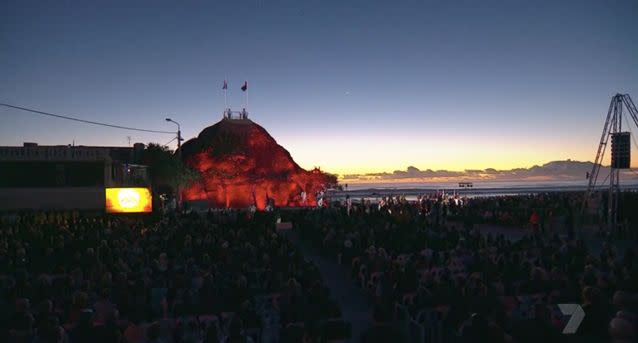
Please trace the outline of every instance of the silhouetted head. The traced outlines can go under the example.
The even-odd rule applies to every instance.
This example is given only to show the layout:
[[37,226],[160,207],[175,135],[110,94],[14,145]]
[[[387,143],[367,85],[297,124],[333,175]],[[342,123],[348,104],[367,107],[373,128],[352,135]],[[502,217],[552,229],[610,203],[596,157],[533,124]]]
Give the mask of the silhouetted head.
[[240,336],[243,328],[243,324],[239,316],[235,315],[232,319],[229,326],[229,335],[232,336]]
[[387,308],[386,307],[379,304],[378,304],[374,306],[373,311],[373,318],[374,322],[379,324],[388,322],[390,319],[390,314]]

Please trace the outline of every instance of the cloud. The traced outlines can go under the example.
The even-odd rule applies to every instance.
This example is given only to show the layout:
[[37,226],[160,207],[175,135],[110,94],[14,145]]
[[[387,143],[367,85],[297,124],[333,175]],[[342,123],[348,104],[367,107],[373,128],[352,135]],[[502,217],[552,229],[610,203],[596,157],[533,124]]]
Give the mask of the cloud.
[[[439,181],[452,179],[457,180],[477,181],[484,180],[504,181],[561,180],[584,180],[587,173],[591,172],[593,166],[593,162],[585,162],[567,160],[563,161],[552,161],[541,166],[535,165],[529,168],[517,168],[506,170],[499,170],[492,168],[488,168],[483,170],[477,169],[470,169],[463,171],[433,170],[429,169],[423,170],[413,166],[409,166],[404,170],[396,170],[391,173],[387,172],[360,174],[350,174],[344,175],[340,178],[349,182],[358,181],[363,182],[386,181],[404,182],[415,181]],[[605,175],[610,172],[608,167],[602,167],[600,171],[600,175]],[[626,177],[635,178],[635,174],[625,173]]]

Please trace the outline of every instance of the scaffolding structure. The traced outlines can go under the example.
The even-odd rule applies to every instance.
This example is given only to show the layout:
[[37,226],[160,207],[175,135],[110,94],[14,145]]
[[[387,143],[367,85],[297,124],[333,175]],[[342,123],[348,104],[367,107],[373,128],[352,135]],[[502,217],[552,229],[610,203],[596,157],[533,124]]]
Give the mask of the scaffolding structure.
[[[611,142],[611,156],[610,173],[600,186],[609,180],[607,208],[607,224],[609,230],[615,229],[618,221],[618,213],[620,198],[620,169],[630,169],[630,149],[629,142],[630,132],[623,131],[622,121],[623,119],[623,114],[628,115],[632,119],[634,124],[638,127],[638,111],[629,94],[618,94],[612,97],[592,170],[588,177],[589,181],[585,199],[584,198],[583,211],[587,208],[588,201],[591,199],[596,189],[599,175],[607,147]],[[625,130],[631,129],[626,126]]]

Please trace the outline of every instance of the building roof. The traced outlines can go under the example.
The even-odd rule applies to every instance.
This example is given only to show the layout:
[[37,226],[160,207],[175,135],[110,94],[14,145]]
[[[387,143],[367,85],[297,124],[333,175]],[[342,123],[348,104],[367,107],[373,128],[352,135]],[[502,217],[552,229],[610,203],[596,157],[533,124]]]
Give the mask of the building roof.
[[126,163],[134,163],[139,158],[138,154],[144,149],[144,145],[136,143],[133,147],[93,146],[52,145],[39,145],[36,143],[24,143],[24,146],[4,146],[0,147],[0,160],[9,161],[118,161]]

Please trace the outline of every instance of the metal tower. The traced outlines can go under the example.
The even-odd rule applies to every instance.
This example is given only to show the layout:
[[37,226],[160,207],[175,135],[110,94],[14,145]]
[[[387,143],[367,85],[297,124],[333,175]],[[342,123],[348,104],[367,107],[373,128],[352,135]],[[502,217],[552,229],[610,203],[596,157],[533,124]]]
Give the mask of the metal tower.
[[628,94],[618,94],[612,97],[611,101],[592,170],[589,176],[589,181],[583,209],[585,211],[588,200],[590,200],[596,188],[599,174],[605,153],[607,147],[611,136],[611,158],[610,173],[606,179],[601,183],[603,184],[609,179],[608,211],[607,216],[609,230],[616,228],[619,203],[619,183],[620,169],[630,169],[630,132],[623,132],[622,122],[623,114],[628,113],[636,126],[638,127],[638,111],[631,98]]

